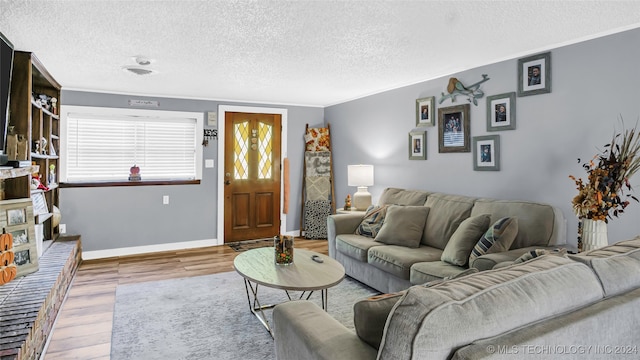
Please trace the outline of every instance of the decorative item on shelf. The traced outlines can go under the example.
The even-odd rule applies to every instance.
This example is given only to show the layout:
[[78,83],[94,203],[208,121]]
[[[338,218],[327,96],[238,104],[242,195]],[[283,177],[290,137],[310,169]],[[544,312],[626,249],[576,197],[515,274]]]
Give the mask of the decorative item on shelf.
[[49,166],[49,170],[47,182],[50,186],[56,183],[56,175],[55,168],[56,168],[55,164],[50,164]]
[[57,115],[57,98],[53,97],[52,97],[50,101],[51,101],[52,110],[51,110],[53,114]]
[[365,210],[372,204],[371,195],[368,191],[368,186],[373,186],[374,182],[374,165],[348,165],[348,186],[355,186],[359,189],[357,191],[353,196],[353,207],[357,210]]
[[597,154],[587,162],[578,161],[587,173],[587,178],[586,182],[572,175],[568,176],[577,184],[578,195],[573,198],[572,203],[574,211],[579,218],[578,233],[578,251],[585,251],[608,245],[607,228],[608,220],[623,214],[631,199],[638,202],[638,198],[630,194],[624,194],[624,187],[629,191],[633,191],[629,180],[640,168],[640,136],[635,128],[628,130],[624,130],[619,133],[614,133],[611,142],[605,145],[601,154]]
[[140,169],[137,165],[135,165],[130,168],[129,182],[130,181],[139,181],[141,180]]
[[294,255],[294,237],[290,235],[278,235],[274,237],[275,261],[276,265],[289,265],[293,263]]
[[42,137],[41,138],[39,142],[39,153],[43,155],[46,155],[47,153],[47,142],[46,138]]
[[351,205],[352,207],[351,200],[351,195],[350,197],[349,193],[345,199],[345,203],[344,210],[351,210]]

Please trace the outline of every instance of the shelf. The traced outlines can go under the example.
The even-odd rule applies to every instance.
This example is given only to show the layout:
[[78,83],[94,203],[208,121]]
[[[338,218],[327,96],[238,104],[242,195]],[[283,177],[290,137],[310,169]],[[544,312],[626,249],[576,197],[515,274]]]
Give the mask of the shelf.
[[33,153],[31,153],[31,158],[34,159],[58,159],[59,157],[60,156],[54,155],[48,155]]
[[39,172],[39,165],[32,165],[32,166],[17,168],[8,167],[4,167],[0,168],[0,180],[15,178],[32,174],[33,173]]

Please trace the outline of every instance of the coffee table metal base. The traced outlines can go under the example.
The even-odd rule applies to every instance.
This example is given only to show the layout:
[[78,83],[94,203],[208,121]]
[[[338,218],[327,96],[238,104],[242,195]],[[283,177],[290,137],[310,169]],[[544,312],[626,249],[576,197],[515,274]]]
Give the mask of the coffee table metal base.
[[[271,309],[277,305],[277,304],[262,305],[258,298],[258,294],[259,284],[250,282],[248,279],[244,278],[245,288],[250,311],[254,314],[273,338],[273,331],[263,310]],[[326,311],[327,309],[327,305],[328,289],[321,289],[321,301],[322,309]],[[314,291],[302,291],[298,299],[301,300],[303,299],[308,300]],[[293,300],[288,290],[283,290],[286,294],[289,300]]]

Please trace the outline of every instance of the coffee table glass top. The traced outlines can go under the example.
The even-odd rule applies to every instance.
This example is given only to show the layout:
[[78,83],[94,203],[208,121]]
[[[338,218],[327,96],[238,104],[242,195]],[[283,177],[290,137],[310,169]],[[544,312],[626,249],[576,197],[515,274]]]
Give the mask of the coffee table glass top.
[[[316,252],[300,249],[294,249],[294,263],[289,265],[275,265],[275,251],[273,247],[266,247],[246,251],[236,256],[234,263],[234,267],[238,273],[248,280],[268,287],[286,290],[310,291],[326,289],[340,283],[346,274],[344,268],[340,263],[328,256]],[[324,261],[319,263],[311,259],[315,255],[319,257]]]

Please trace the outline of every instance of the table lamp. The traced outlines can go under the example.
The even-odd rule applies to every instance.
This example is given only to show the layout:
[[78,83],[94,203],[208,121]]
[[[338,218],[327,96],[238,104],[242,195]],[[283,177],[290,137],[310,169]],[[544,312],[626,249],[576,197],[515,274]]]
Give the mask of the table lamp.
[[371,195],[368,191],[368,186],[372,186],[374,183],[374,169],[373,165],[348,165],[348,186],[357,186],[357,191],[353,196],[352,206],[356,210],[364,211],[372,204]]

